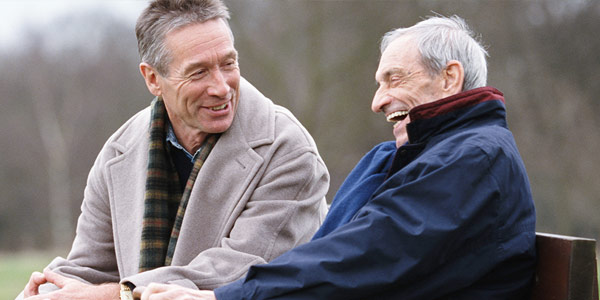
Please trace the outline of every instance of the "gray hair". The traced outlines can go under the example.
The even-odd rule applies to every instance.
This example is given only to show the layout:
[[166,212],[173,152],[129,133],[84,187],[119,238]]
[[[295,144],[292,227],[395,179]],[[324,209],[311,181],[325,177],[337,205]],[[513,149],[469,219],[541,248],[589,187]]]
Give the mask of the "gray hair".
[[427,18],[411,27],[395,29],[385,34],[381,43],[381,54],[397,38],[408,35],[415,38],[421,57],[421,63],[432,77],[440,74],[450,60],[458,60],[462,65],[465,73],[464,78],[463,91],[469,90],[486,85],[487,77],[487,68],[486,57],[488,53],[474,35],[474,34],[463,19],[457,16],[447,17],[436,16]]
[[226,24],[228,28],[229,13],[227,8],[221,0],[153,0],[138,18],[135,29],[138,43],[138,49],[141,60],[155,68],[160,75],[165,76],[168,74],[168,67],[172,58],[165,44],[165,38],[166,34],[175,29],[194,24],[201,23],[218,18],[222,19]]

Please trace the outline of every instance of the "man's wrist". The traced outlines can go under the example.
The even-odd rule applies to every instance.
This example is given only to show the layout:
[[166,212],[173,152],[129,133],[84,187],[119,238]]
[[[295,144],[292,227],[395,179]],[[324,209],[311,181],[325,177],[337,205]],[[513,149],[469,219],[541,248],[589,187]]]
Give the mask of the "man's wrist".
[[92,288],[90,290],[90,295],[92,299],[113,299],[117,300],[121,299],[120,296],[120,283],[105,283],[98,285],[92,285]]

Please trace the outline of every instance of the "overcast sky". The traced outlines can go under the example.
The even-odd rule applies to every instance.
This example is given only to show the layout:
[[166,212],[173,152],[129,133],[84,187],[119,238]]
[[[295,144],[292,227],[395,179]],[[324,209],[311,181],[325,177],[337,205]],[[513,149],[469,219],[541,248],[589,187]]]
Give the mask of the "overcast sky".
[[61,16],[88,10],[102,9],[112,12],[117,16],[126,20],[134,24],[137,17],[146,5],[147,0],[0,0],[0,46],[4,47],[12,45],[17,42],[19,34],[25,26],[43,26],[51,22]]

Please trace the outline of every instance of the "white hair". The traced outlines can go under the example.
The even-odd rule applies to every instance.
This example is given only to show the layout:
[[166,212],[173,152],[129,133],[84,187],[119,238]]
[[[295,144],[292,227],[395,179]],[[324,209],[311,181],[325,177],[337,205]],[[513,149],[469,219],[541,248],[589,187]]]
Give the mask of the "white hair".
[[385,34],[381,43],[381,54],[395,40],[400,37],[409,35],[414,38],[421,56],[421,60],[422,64],[432,77],[440,74],[450,60],[458,60],[462,65],[465,73],[464,78],[463,91],[485,86],[487,81],[487,66],[486,57],[488,53],[478,40],[475,38],[474,34],[463,19],[457,16],[448,17],[437,16],[428,18],[411,27],[395,29]]

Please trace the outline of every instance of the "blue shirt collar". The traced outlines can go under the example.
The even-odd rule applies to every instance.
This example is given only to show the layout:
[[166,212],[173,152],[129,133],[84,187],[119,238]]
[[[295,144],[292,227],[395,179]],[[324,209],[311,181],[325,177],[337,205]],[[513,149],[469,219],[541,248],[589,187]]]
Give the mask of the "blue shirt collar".
[[182,150],[191,161],[192,162],[194,162],[196,158],[197,157],[204,146],[204,144],[196,151],[194,155],[190,153],[179,143],[172,126],[170,122],[167,122],[167,127],[166,140],[178,149]]

